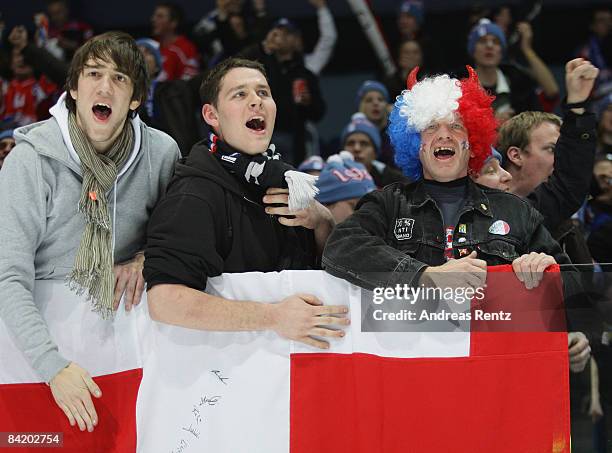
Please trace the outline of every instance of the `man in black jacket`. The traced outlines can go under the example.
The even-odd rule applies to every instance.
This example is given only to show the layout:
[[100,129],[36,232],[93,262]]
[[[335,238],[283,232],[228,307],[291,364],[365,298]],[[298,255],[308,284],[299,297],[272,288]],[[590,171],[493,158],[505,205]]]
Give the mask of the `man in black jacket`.
[[397,102],[391,116],[389,131],[397,154],[397,162],[406,175],[418,182],[406,185],[398,183],[366,196],[360,201],[354,214],[336,228],[327,243],[322,263],[328,272],[364,287],[392,287],[399,283],[441,285],[445,273],[453,272],[456,285],[475,288],[484,285],[487,265],[512,264],[517,277],[528,289],[538,286],[545,268],[554,263],[570,263],[543,225],[542,216],[525,201],[511,194],[478,186],[468,178],[468,172],[478,172],[490,150],[495,134],[495,122],[491,106],[492,99],[483,91],[473,70],[468,67],[470,78],[458,81],[445,75],[423,80],[417,84],[415,71],[409,78],[409,88]]
[[216,66],[202,83],[201,92],[203,102],[202,115],[212,130],[207,140],[196,144],[185,163],[178,166],[165,198],[157,206],[150,220],[144,273],[148,286],[148,299],[151,315],[155,320],[196,329],[229,331],[246,330],[273,330],[284,337],[322,348],[328,347],[328,343],[311,336],[340,337],[345,333],[328,327],[348,325],[346,306],[322,306],[322,302],[312,295],[296,294],[274,304],[229,300],[204,293],[207,279],[227,272],[270,271],[313,268],[334,223],[330,211],[315,201],[303,210],[288,211],[288,190],[279,189],[282,183],[277,177],[295,178],[312,176],[292,171],[274,155],[270,142],[275,123],[276,109],[262,64],[248,60],[228,59]]
[[567,103],[565,105],[563,121],[555,115],[542,112],[523,112],[504,123],[499,131],[497,148],[504,158],[504,168],[513,176],[509,184],[511,192],[528,200],[544,217],[544,224],[552,232],[564,221],[570,218],[581,206],[589,192],[596,147],[596,119],[594,114],[586,111],[584,107],[592,89],[599,70],[586,60],[579,58],[566,63],[566,74]]

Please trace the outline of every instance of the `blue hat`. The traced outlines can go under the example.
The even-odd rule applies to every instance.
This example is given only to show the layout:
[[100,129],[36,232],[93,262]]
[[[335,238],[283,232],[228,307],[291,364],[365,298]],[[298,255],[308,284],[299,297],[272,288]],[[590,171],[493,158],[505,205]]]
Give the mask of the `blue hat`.
[[162,70],[162,58],[160,50],[160,46],[158,42],[152,39],[146,38],[143,38],[136,40],[136,45],[144,47],[151,52],[154,57],[158,70]]
[[401,3],[399,12],[408,14],[414,17],[419,25],[422,25],[424,18],[424,7],[423,2],[419,1],[411,0],[406,0]]
[[298,171],[304,172],[313,171],[322,171],[324,164],[324,160],[319,155],[315,155],[308,158],[301,163],[298,168]]
[[505,51],[507,46],[506,38],[501,28],[486,18],[480,20],[472,29],[469,34],[468,37],[467,49],[470,56],[474,54],[476,44],[479,39],[485,35],[490,34],[498,38],[502,47],[502,51]]
[[503,163],[503,158],[501,154],[492,146],[491,147],[491,155],[488,156],[485,161],[485,165],[487,163],[492,159],[496,159],[498,160],[500,165]]
[[373,91],[377,91],[381,93],[387,102],[389,102],[389,94],[387,88],[381,83],[377,81],[373,80],[366,80],[360,87],[357,92],[356,103],[358,109],[360,103],[362,99],[368,92]]
[[284,28],[291,33],[297,34],[301,33],[298,27],[291,21],[287,18],[286,17],[282,17],[275,21],[272,26],[271,29],[278,28]]
[[2,140],[8,138],[13,138],[13,135],[14,129],[9,129],[1,131],[0,132],[0,140]]
[[352,115],[351,121],[343,130],[341,136],[341,144],[343,147],[348,137],[354,133],[360,132],[366,134],[371,140],[374,146],[377,156],[381,150],[381,135],[379,130],[366,117],[363,113],[358,112]]
[[344,200],[359,198],[368,193],[376,189],[375,185],[370,175],[362,164],[354,161],[353,157],[349,151],[341,151],[340,154],[330,156],[320,175],[316,184],[319,190],[319,194],[315,198],[322,204],[329,204]]

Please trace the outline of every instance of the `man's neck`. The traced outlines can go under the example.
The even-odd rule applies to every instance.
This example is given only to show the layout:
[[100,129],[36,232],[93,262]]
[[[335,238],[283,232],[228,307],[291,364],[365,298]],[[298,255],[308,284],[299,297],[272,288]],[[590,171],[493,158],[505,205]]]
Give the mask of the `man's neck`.
[[601,141],[603,144],[612,145],[612,132],[604,132],[602,135]]
[[512,176],[512,180],[508,182],[509,190],[512,194],[516,195],[522,198],[526,198],[532,191],[531,187],[527,186],[526,181],[522,177],[521,173],[514,167],[510,167],[506,169]]
[[479,79],[482,85],[489,87],[497,85],[497,67],[493,66],[477,66],[476,71]]
[[176,40],[178,36],[176,33],[169,33],[167,34],[159,37],[160,45],[165,47],[170,45],[174,43]]

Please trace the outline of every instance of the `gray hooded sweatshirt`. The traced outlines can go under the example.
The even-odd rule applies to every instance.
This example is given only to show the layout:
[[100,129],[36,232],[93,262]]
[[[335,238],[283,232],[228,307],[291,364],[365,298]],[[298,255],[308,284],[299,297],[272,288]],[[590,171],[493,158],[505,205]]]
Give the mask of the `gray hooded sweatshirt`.
[[[5,161],[0,172],[0,317],[8,327],[22,351],[43,381],[48,382],[71,361],[63,356],[50,336],[47,326],[33,298],[34,280],[65,280],[72,269],[85,225],[84,217],[77,211],[82,185],[82,175],[80,161],[70,141],[67,123],[68,113],[63,96],[50,111],[54,115],[51,119],[17,129],[14,134],[17,144]],[[119,174],[114,187],[108,194],[109,210],[113,224],[114,260],[117,264],[130,259],[144,247],[147,222],[157,201],[163,194],[172,175],[179,153],[177,143],[165,133],[148,127],[136,117],[130,121],[135,133],[135,144],[133,152]]]

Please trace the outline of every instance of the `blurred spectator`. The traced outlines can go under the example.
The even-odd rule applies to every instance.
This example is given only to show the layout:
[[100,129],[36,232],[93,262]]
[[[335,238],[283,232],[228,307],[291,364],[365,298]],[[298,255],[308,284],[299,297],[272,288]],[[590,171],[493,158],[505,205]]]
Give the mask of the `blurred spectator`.
[[401,2],[397,20],[397,27],[400,35],[400,39],[404,40],[409,39],[415,39],[420,36],[421,28],[424,21],[424,6],[422,1],[414,0],[407,0]]
[[599,114],[598,137],[599,141],[598,148],[598,152],[602,154],[612,154],[612,93],[609,93],[599,104]]
[[402,44],[408,41],[417,40],[421,49],[422,59],[424,55],[427,69],[430,73],[441,71],[447,67],[448,55],[443,54],[442,49],[447,43],[444,36],[436,36],[434,40],[427,34],[425,26],[425,2],[414,0],[405,0],[400,3],[397,18],[397,34],[391,38],[391,48],[400,50]]
[[4,99],[5,111],[4,109],[3,120],[11,123],[17,126],[23,126],[48,117],[48,109],[52,104],[51,96],[57,92],[57,86],[51,82],[43,75],[38,79],[35,78],[33,68],[25,63],[23,57],[20,52],[13,51],[11,58],[11,70],[13,74],[13,78],[10,82]]
[[529,65],[527,70],[514,65],[500,64],[507,47],[506,37],[501,29],[487,19],[482,19],[469,33],[467,47],[468,53],[474,60],[477,73],[483,87],[496,97],[493,106],[497,118],[502,122],[510,118],[515,114],[528,110],[541,110],[550,111],[558,101],[559,89],[552,74],[532,48],[532,39],[533,35],[530,24],[523,22],[517,25],[521,38],[520,44],[522,52]]
[[488,187],[504,191],[510,191],[510,186],[509,184],[512,179],[512,175],[502,167],[503,157],[496,149],[492,148],[492,153],[486,160],[478,174],[471,175],[472,179],[479,184]]
[[135,41],[144,57],[150,80],[146,101],[140,106],[139,113],[144,122],[148,125],[166,132],[175,139],[183,155],[187,155],[194,144],[200,139],[198,122],[199,114],[199,98],[193,91],[198,87],[191,87],[192,81],[178,80],[163,80],[160,76],[162,72],[162,59],[158,42],[147,38],[143,38]]
[[295,164],[301,162],[305,156],[306,144],[305,121],[319,121],[325,113],[325,103],[320,91],[318,77],[305,67],[301,56],[296,50],[300,32],[292,22],[284,17],[276,21],[263,42],[249,47],[240,53],[242,57],[261,62],[265,66],[273,97],[277,106],[276,124],[272,141],[283,156],[283,160]]
[[9,36],[9,40],[13,48],[13,52],[19,52],[23,55],[25,64],[33,67],[35,73],[42,74],[48,79],[59,87],[64,87],[68,69],[68,63],[56,57],[44,47],[38,47],[29,41],[27,32],[24,26],[15,26]]
[[398,169],[390,166],[376,159],[380,154],[381,144],[382,140],[378,130],[366,117],[363,113],[355,113],[352,117],[351,122],[343,129],[341,137],[341,141],[343,148],[351,153],[357,162],[363,164],[373,179],[377,187],[382,188],[387,185],[396,182],[411,182]]
[[304,47],[301,32],[299,35],[296,43],[298,52],[303,55],[305,67],[316,75],[319,75],[331,58],[337,39],[337,32],[333,17],[327,5],[326,0],[308,0],[312,5],[316,7],[317,11],[318,26],[319,38],[312,52],[304,54]]
[[324,161],[321,156],[316,155],[310,157],[305,160],[298,166],[298,170],[315,176],[319,176],[324,165]]
[[[612,156],[606,154],[598,157],[593,170],[594,177],[600,191],[600,194],[589,203],[589,209],[591,212],[592,220],[590,224],[590,234],[588,240],[588,245],[592,255],[598,263],[612,263],[612,257],[612,160]],[[608,271],[612,270],[612,266],[602,266],[603,270]]]
[[201,52],[211,56],[209,63],[210,68],[225,58],[235,55],[243,49],[262,40],[270,28],[270,24],[265,7],[265,0],[257,0],[252,2],[252,8],[248,8],[251,3],[240,0],[217,0],[215,9],[202,18],[195,26],[193,31],[195,40]]
[[47,5],[47,12],[49,24],[48,33],[48,38],[50,42],[55,42],[62,51],[62,55],[56,55],[65,61],[69,62],[77,48],[94,35],[93,30],[91,26],[84,22],[77,19],[71,19],[69,4],[68,0],[48,0]]
[[199,71],[199,56],[196,47],[186,36],[177,34],[179,27],[183,18],[183,13],[181,8],[177,4],[170,2],[160,2],[157,5],[151,18],[152,32],[153,37],[160,43],[160,50],[162,57],[162,67],[163,71],[158,78],[161,80],[177,80],[175,79],[187,80],[195,76]]
[[512,25],[513,19],[512,11],[511,6],[507,4],[504,4],[497,7],[493,10],[491,15],[494,23],[500,28],[506,37],[508,37],[511,25]]
[[0,132],[0,169],[2,167],[4,160],[15,146],[15,140],[13,137],[13,129],[9,129]]
[[396,98],[402,91],[406,89],[406,83],[407,77],[411,70],[418,65],[425,74],[428,70],[423,68],[423,52],[419,41],[412,39],[407,39],[400,43],[397,54],[397,71],[391,76],[384,77],[384,83],[389,93],[392,100]]
[[356,103],[357,105],[357,111],[364,114],[368,121],[375,125],[379,132],[381,140],[378,153],[379,159],[383,163],[395,167],[394,152],[388,136],[386,132],[388,124],[388,114],[393,105],[389,103],[389,94],[386,88],[382,83],[372,80],[365,80],[358,90]]
[[364,195],[376,189],[372,178],[363,165],[355,161],[352,154],[346,151],[341,151],[340,153],[330,156],[325,164],[317,181],[317,187],[320,193],[315,198],[329,209],[336,223],[342,222],[352,214],[360,198]]
[[595,93],[595,98],[599,98],[604,96],[612,91],[612,35],[611,31],[612,27],[612,12],[609,7],[595,9],[590,28],[592,33],[587,42],[578,52],[578,56],[587,59],[600,69],[598,80]]

